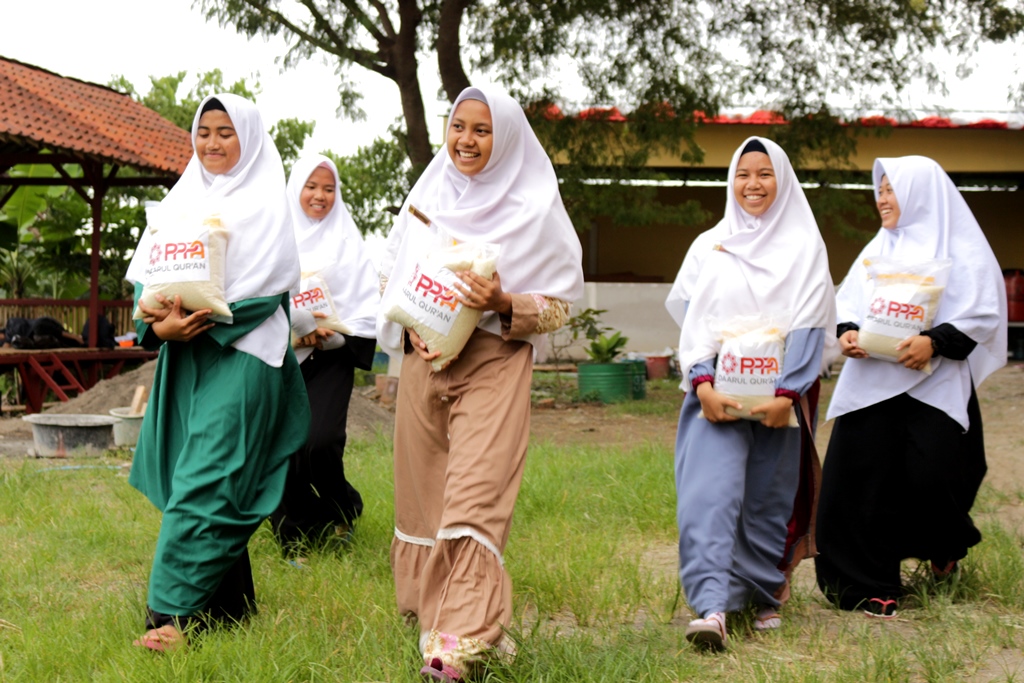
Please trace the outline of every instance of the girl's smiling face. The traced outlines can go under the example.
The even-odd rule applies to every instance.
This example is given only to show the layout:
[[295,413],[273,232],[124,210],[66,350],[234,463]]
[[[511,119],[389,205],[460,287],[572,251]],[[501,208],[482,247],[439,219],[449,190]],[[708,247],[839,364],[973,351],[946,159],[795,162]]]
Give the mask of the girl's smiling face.
[[447,137],[447,150],[457,170],[467,176],[473,176],[484,170],[491,156],[493,145],[493,129],[490,109],[487,104],[478,100],[468,99],[461,102],[451,116]]
[[228,173],[238,163],[241,153],[240,142],[230,118],[226,112],[217,110],[209,110],[201,116],[197,129],[195,144],[196,153],[203,167],[210,173],[216,175]]
[[777,194],[777,181],[770,157],[766,154],[761,152],[749,152],[739,158],[733,184],[734,194],[741,208],[751,216],[760,216],[766,212],[775,201]]
[[887,229],[892,230],[897,227],[901,213],[896,195],[887,177],[883,175],[880,181],[876,203],[881,218],[882,226]]
[[319,166],[313,170],[299,194],[299,201],[303,212],[310,218],[316,220],[323,219],[333,208],[336,197],[336,187],[334,175],[329,169]]

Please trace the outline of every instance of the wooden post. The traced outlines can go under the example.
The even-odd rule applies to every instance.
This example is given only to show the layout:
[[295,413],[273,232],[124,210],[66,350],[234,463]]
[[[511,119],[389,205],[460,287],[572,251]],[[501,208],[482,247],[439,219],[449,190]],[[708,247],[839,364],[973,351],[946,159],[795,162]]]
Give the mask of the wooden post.
[[99,187],[95,187],[91,203],[93,228],[91,239],[90,294],[89,317],[89,334],[86,342],[89,348],[96,348],[98,339],[99,297],[98,281],[101,245],[101,224],[103,195]]
[[[104,178],[102,164],[91,163],[83,165],[83,174],[87,180],[91,182],[93,190],[92,196],[89,202],[92,212],[92,222],[90,276],[89,336],[86,342],[88,347],[96,348],[98,339],[99,297],[99,285],[98,281],[101,252],[102,207],[104,197],[108,188],[107,182],[110,178]],[[117,173],[118,166],[114,165],[111,170],[111,178]]]

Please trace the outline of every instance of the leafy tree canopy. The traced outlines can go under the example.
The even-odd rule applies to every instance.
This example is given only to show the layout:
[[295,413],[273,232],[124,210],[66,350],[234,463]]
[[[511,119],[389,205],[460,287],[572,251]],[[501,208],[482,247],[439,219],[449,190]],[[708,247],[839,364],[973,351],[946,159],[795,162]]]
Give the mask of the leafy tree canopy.
[[[842,130],[833,105],[837,97],[870,107],[895,108],[913,78],[941,87],[942,75],[929,57],[939,51],[968,56],[984,41],[1008,41],[1024,31],[1022,0],[727,0],[288,0],[195,0],[208,17],[247,35],[282,36],[288,41],[285,67],[316,55],[336,62],[341,110],[358,118],[361,94],[351,80],[352,70],[367,69],[397,84],[406,132],[406,151],[416,174],[432,157],[418,71],[421,60],[435,63],[448,101],[470,83],[468,72],[496,78],[535,113],[534,120],[564,179],[563,195],[578,227],[586,227],[592,217],[614,211],[619,222],[637,225],[656,220],[692,222],[703,217],[698,206],[660,206],[652,188],[635,187],[626,181],[665,177],[644,167],[654,150],[670,150],[686,161],[699,161],[702,153],[693,138],[697,123],[690,112],[717,113],[725,103],[751,102],[779,112],[795,124],[775,136],[785,139],[796,164],[805,153],[825,159],[840,169],[855,145]],[[543,119],[549,104],[616,105],[631,114],[628,126],[579,125],[578,119]],[[570,103],[551,74],[568,72],[582,83],[587,93],[581,103]],[[601,187],[583,181],[597,177],[607,182]]]

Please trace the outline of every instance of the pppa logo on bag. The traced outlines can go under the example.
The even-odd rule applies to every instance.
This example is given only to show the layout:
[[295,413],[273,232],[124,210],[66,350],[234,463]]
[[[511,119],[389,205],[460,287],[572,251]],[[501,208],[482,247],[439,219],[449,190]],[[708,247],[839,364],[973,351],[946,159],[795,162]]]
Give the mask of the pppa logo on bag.
[[892,318],[897,320],[916,321],[924,322],[926,313],[925,306],[891,300],[887,300],[881,297],[877,297],[872,303],[869,308],[872,317]]
[[458,304],[456,300],[456,294],[453,289],[445,287],[442,282],[431,278],[424,274],[421,274],[413,290],[429,300],[433,294],[432,303],[448,308],[450,311],[455,312]]
[[317,321],[317,326],[344,334],[351,334],[351,330],[340,320],[325,274],[329,269],[301,274],[300,287],[299,292],[291,297],[291,310],[296,311],[300,310],[324,314]]
[[420,311],[422,323],[444,336],[449,333],[462,306],[453,282],[458,279],[454,272],[444,267],[436,268],[431,276],[427,275],[417,262],[412,276],[402,289],[403,296]]
[[747,356],[739,357],[730,352],[726,352],[720,359],[720,369],[723,374],[733,374],[737,372],[741,375],[746,374],[752,375],[756,374],[761,375],[769,374],[776,375],[780,374],[780,366],[778,357]]
[[313,308],[317,304],[326,300],[323,289],[319,287],[302,292],[292,298],[293,308],[299,309],[304,308]]
[[202,234],[199,239],[190,241],[155,243],[151,249],[149,259],[149,265],[145,272],[147,283],[153,283],[210,280],[210,263],[207,257],[208,247],[208,231]]

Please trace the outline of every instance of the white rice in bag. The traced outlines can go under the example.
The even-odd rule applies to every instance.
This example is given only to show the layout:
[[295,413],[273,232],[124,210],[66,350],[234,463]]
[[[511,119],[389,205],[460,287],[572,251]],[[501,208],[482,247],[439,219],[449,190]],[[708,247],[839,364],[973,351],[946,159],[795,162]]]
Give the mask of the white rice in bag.
[[351,334],[351,330],[343,324],[338,316],[330,290],[322,271],[303,273],[298,294],[294,295],[291,300],[291,310],[305,310],[315,313],[324,313],[326,317],[316,319],[316,326],[344,334]]
[[[722,344],[716,362],[714,387],[717,392],[741,404],[743,409],[725,408],[727,414],[746,420],[761,421],[765,418],[765,413],[750,413],[751,408],[774,400],[777,381],[782,373],[789,316],[741,316],[722,322],[710,320],[709,324]],[[789,427],[798,427],[795,409],[790,409]]]
[[462,243],[457,245],[435,248],[420,256],[409,259],[403,272],[394,272],[381,305],[387,319],[414,330],[424,342],[430,352],[440,351],[441,355],[431,362],[434,372],[439,371],[458,356],[481,319],[482,311],[464,307],[459,301],[455,281],[462,281],[454,274],[460,271],[471,271],[489,280],[496,270],[499,245]]
[[[144,272],[144,286],[139,301],[152,309],[163,307],[155,298],[158,293],[173,303],[175,295],[180,296],[182,309],[191,312],[206,309],[212,310],[209,320],[229,323],[234,319],[225,297],[224,275],[228,233],[216,214],[201,218],[169,215],[158,206],[147,207],[147,229],[153,236],[148,263]],[[137,306],[132,319],[142,319],[145,315]]]
[[[858,346],[866,351],[870,357],[896,363],[906,350],[896,350],[896,346],[902,341],[931,328],[947,282],[952,263],[951,259],[934,259],[915,261],[890,257],[873,257],[864,261],[869,279],[865,301],[867,306],[858,335]],[[921,370],[930,375],[932,368],[929,360]]]

